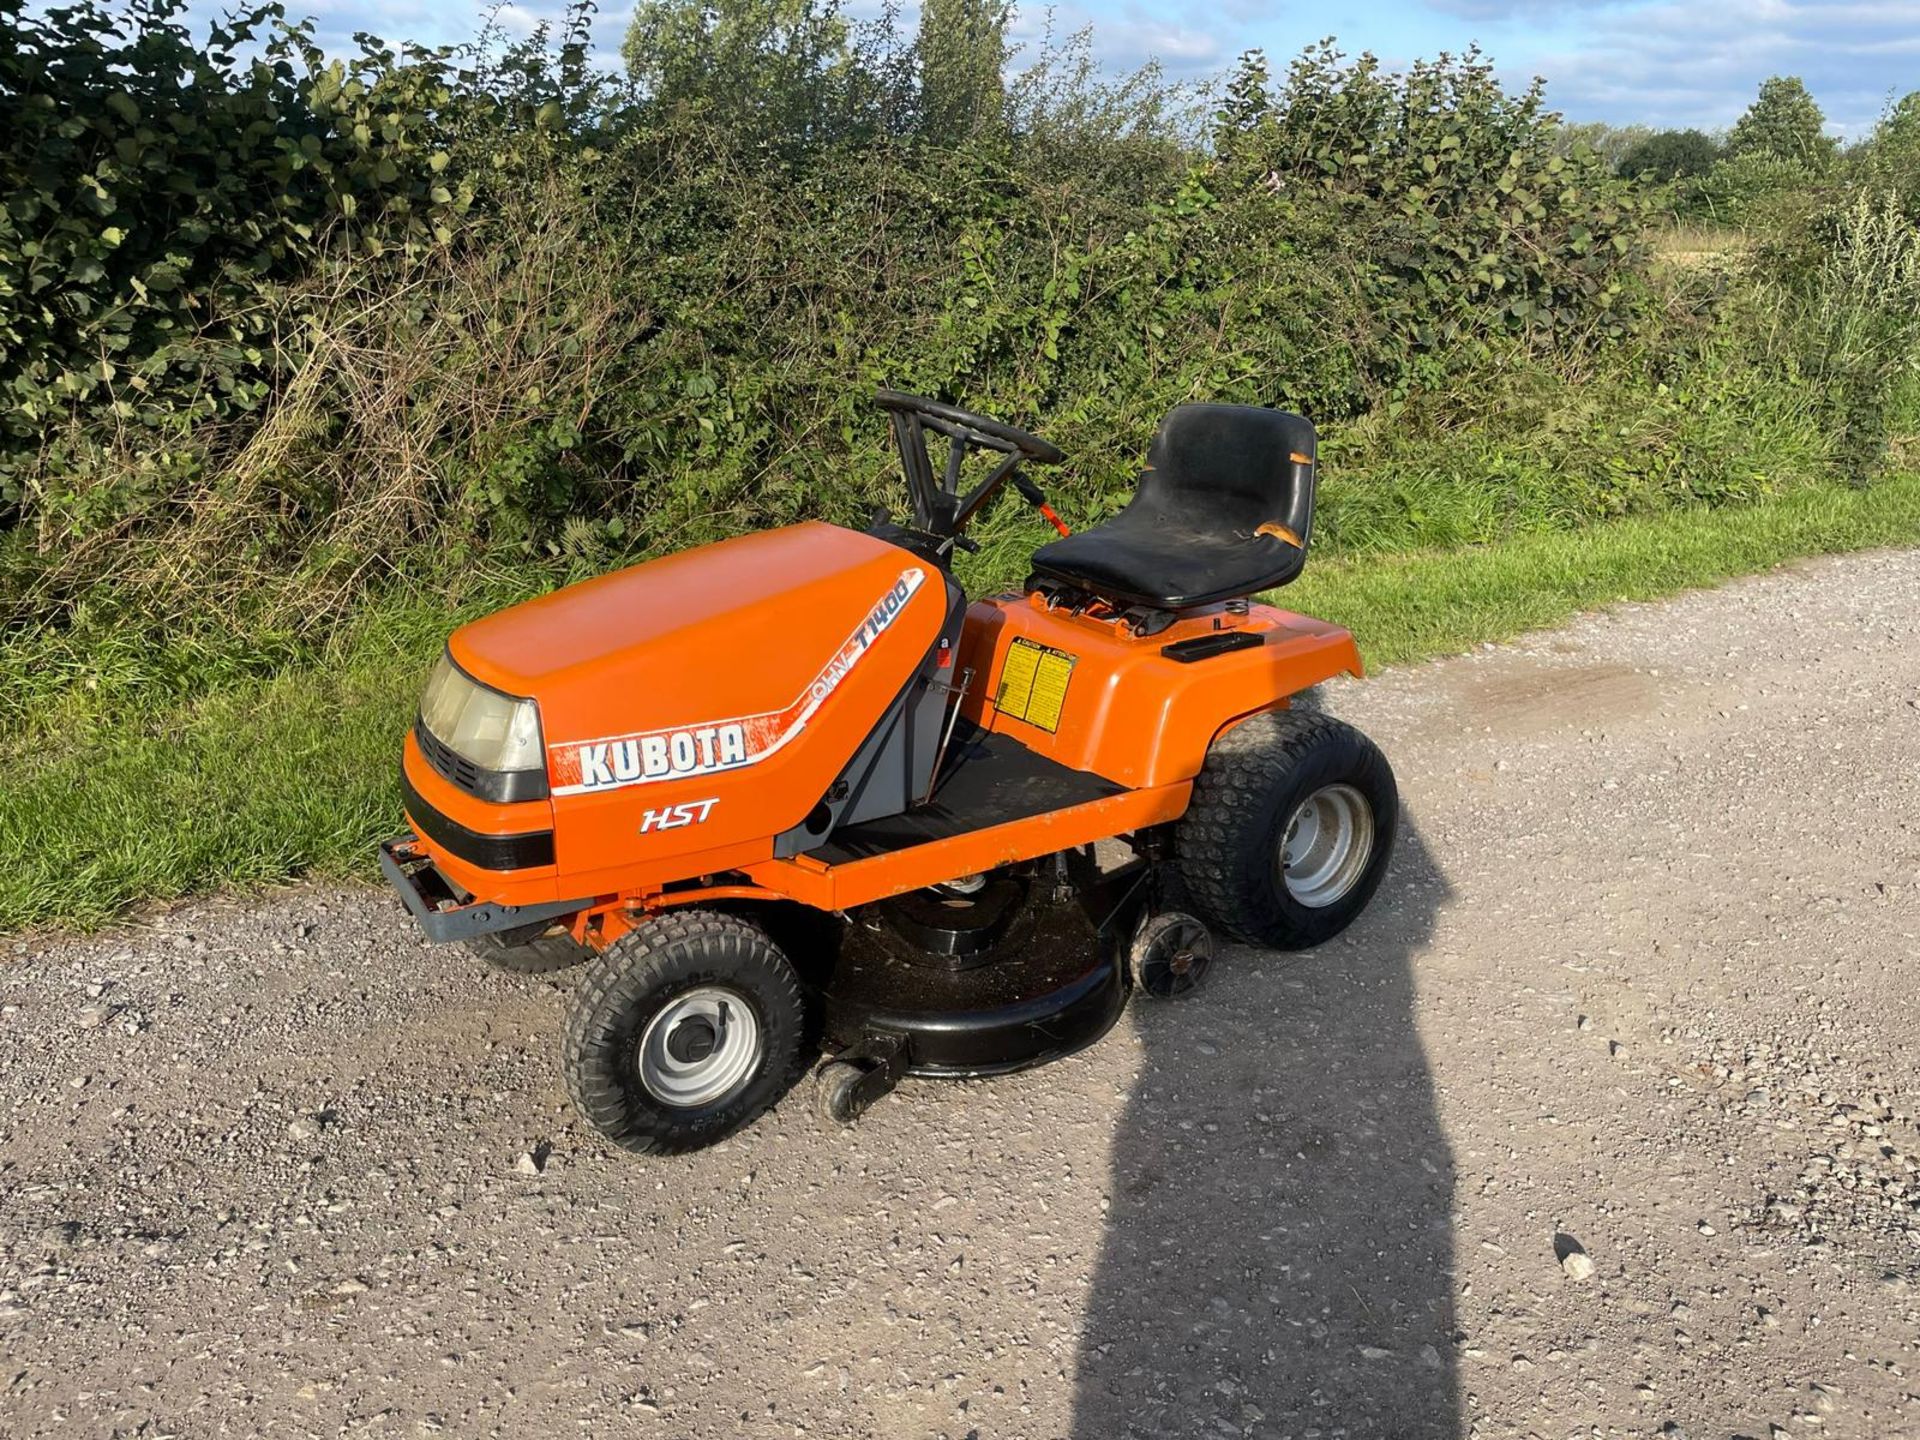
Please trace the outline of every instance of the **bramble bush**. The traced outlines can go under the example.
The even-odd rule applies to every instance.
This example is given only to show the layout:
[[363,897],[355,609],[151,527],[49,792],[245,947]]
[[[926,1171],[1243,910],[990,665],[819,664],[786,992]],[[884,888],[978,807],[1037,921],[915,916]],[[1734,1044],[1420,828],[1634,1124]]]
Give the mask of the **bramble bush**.
[[[1122,504],[1150,430],[1172,404],[1202,398],[1298,408],[1327,432],[1322,542],[1336,549],[1479,541],[1680,503],[1737,501],[1817,474],[1829,452],[1807,403],[1855,414],[1860,435],[1893,423],[1833,382],[1798,392],[1809,358],[1719,291],[1653,280],[1644,243],[1656,199],[1557,123],[1538,87],[1510,93],[1475,51],[1394,72],[1319,44],[1275,77],[1255,54],[1211,98],[1143,73],[1102,77],[1083,35],[1049,43],[1003,80],[1005,8],[979,0],[924,6],[918,34],[844,16],[829,0],[654,0],[637,11],[622,78],[589,63],[586,6],[525,40],[429,50],[362,39],[355,55],[330,57],[271,4],[190,39],[178,0],[37,12],[0,0],[0,111],[9,190],[0,235],[0,669],[90,683],[103,672],[184,689],[223,673],[260,673],[321,644],[371,595],[397,583],[540,585],[747,528],[818,514],[852,521],[895,494],[871,390],[881,382],[944,396],[1042,429],[1073,457],[1046,478],[1073,519],[1090,520]],[[1843,283],[1782,262],[1765,281],[1800,303]],[[982,576],[1017,579],[1014,546]],[[21,706],[61,679],[18,686]]]
[[1365,258],[1360,278],[1362,302],[1391,345],[1404,355],[1445,354],[1478,361],[1491,337],[1504,334],[1569,348],[1618,337],[1634,327],[1645,298],[1639,240],[1646,200],[1587,149],[1562,153],[1539,81],[1519,96],[1507,94],[1479,52],[1415,64],[1403,75],[1385,73],[1370,55],[1349,64],[1328,41],[1295,59],[1282,86],[1270,86],[1261,57],[1245,59],[1231,82],[1215,136],[1216,168],[1249,198],[1270,192],[1269,210],[1311,209],[1330,229],[1325,238]]
[[[329,254],[374,267],[389,249],[406,259],[448,242],[472,200],[471,187],[445,176],[444,115],[455,94],[443,65],[376,51],[347,64],[322,57],[307,27],[288,27],[270,7],[213,26],[204,48],[189,40],[177,0],[140,0],[121,18],[86,4],[27,18],[23,0],[0,0],[0,123],[6,138],[7,203],[0,213],[0,499],[19,506],[26,488],[82,461],[85,442],[111,439],[134,449],[190,444],[193,427],[261,408],[299,341],[274,329],[276,295]],[[164,463],[147,478],[164,481]]]

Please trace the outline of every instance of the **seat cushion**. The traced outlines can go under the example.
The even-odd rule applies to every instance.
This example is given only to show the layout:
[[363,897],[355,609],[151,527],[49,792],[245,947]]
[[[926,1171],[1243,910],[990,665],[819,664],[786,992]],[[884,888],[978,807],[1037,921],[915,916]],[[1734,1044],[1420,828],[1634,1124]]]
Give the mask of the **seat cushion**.
[[1246,596],[1287,583],[1299,573],[1302,551],[1276,536],[1199,524],[1138,501],[1100,525],[1044,546],[1032,557],[1035,576],[1064,582],[1114,602],[1158,609],[1181,610]]
[[1291,582],[1302,570],[1313,524],[1315,436],[1312,425],[1300,416],[1259,406],[1188,404],[1175,407],[1158,428],[1133,499],[1118,515],[1088,530],[1043,547],[1033,557],[1035,579],[1063,583],[1121,606],[1178,611],[1247,596]]

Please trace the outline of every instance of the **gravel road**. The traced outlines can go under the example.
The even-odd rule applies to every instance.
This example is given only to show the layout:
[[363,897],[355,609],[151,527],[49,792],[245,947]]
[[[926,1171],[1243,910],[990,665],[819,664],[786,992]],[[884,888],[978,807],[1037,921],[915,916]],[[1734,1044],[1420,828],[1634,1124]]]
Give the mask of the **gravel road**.
[[152,912],[103,937],[0,940],[0,1435],[939,1437],[1920,1436],[1920,968],[1920,550],[1823,561],[1324,692],[1322,702],[1374,734],[1400,770],[1409,819],[1380,901],[1347,937],[1307,957],[1229,951],[1197,1001],[1139,1006],[1095,1049],[1046,1070],[986,1084],[910,1083],[849,1132],[828,1128],[797,1102],[713,1152],[653,1163],[610,1153],[570,1116],[554,1067],[565,985],[502,977],[420,942],[377,890],[311,888]]

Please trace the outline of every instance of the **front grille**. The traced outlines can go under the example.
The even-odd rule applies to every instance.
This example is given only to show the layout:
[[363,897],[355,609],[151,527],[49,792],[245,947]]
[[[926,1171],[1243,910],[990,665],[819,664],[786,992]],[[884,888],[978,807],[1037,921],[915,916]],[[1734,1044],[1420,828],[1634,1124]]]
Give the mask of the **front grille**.
[[515,834],[497,835],[474,831],[434,809],[419,794],[402,765],[399,778],[402,800],[409,819],[427,838],[461,860],[484,869],[502,871],[549,866],[555,864],[554,835],[550,829]]
[[420,751],[437,774],[471,794],[480,794],[482,789],[480,768],[434,736],[422,723],[415,723],[414,732]]
[[545,770],[495,771],[478,766],[431,733],[424,724],[417,720],[413,732],[422,755],[437,774],[471,795],[495,803],[504,803],[547,798],[550,793]]

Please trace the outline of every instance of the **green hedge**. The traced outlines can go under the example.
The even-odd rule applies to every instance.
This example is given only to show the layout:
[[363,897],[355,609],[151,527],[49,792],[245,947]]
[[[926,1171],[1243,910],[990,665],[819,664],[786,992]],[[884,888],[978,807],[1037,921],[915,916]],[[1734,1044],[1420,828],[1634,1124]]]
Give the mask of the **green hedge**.
[[[711,107],[645,95],[586,66],[582,11],[564,32],[493,54],[382,47],[331,60],[271,5],[193,44],[174,0],[118,16],[91,1],[37,18],[0,0],[0,143],[19,182],[0,221],[0,483],[12,512],[0,511],[0,616],[34,623],[106,604],[123,620],[170,634],[206,610],[331,626],[371,580],[442,560],[594,564],[803,514],[862,513],[884,460],[865,397],[881,381],[952,397],[1044,427],[1076,454],[1069,499],[1088,514],[1115,503],[1151,427],[1169,406],[1195,396],[1291,406],[1330,426],[1430,389],[1508,349],[1574,355],[1627,334],[1646,310],[1636,193],[1586,155],[1562,156],[1537,91],[1509,97],[1474,55],[1394,75],[1318,48],[1276,86],[1250,61],[1208,147],[1087,76],[1001,98],[999,119],[956,138],[888,119],[904,106],[885,45],[829,25],[807,43],[842,46],[817,138],[773,150]],[[1125,136],[1101,132],[1126,104],[1145,117]]]

